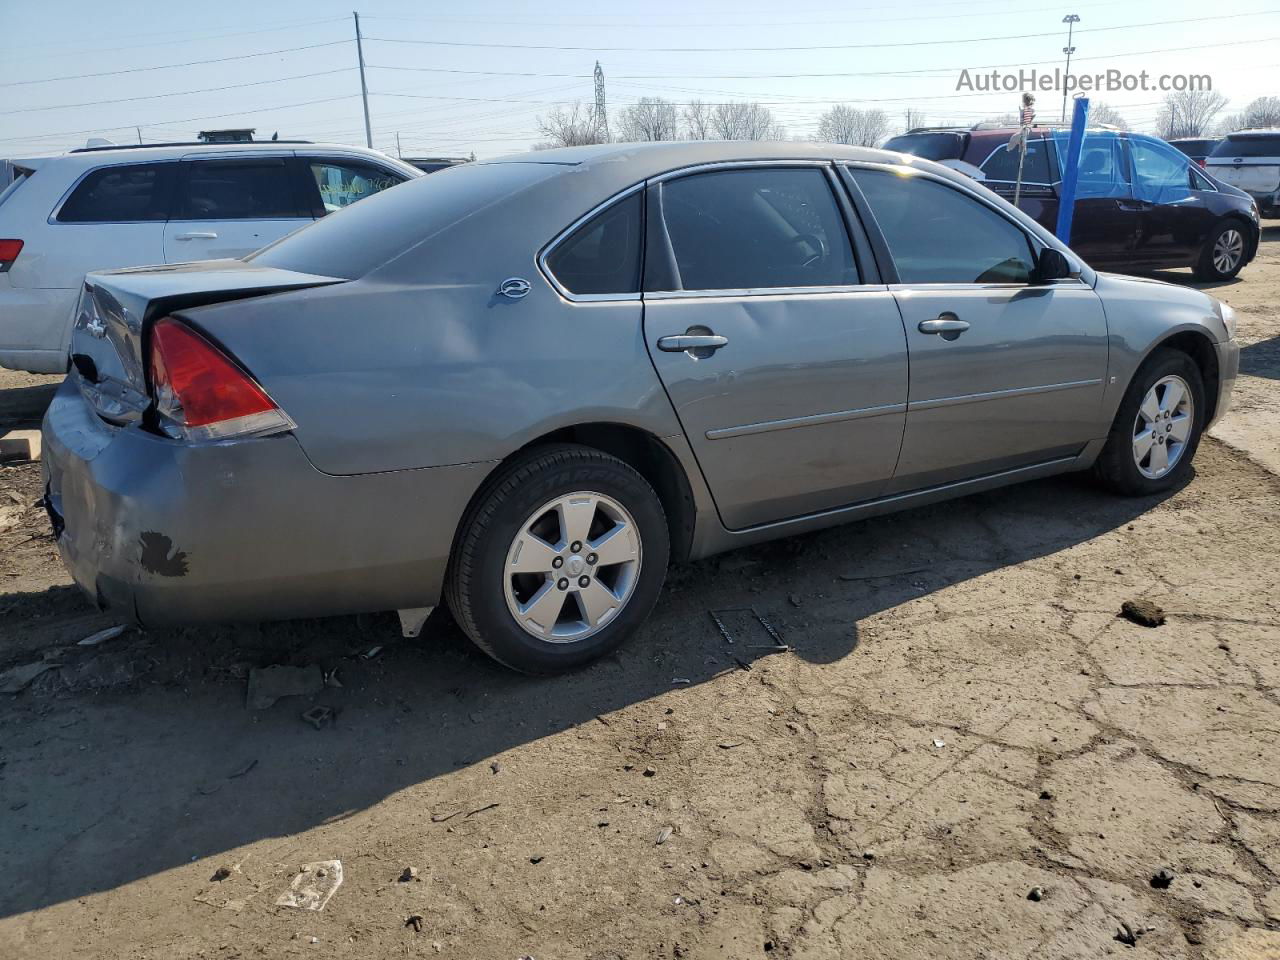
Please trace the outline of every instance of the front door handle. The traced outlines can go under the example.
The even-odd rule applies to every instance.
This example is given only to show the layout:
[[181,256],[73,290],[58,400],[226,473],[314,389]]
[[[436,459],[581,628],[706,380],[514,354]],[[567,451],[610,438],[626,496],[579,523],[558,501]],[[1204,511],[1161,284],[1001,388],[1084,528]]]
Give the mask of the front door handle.
[[661,337],[657,342],[658,349],[667,352],[679,352],[700,350],[713,351],[728,344],[728,339],[723,336],[711,334],[685,334]]
[[199,239],[217,239],[218,235],[216,232],[189,232],[180,234],[174,238],[178,241],[187,241]]
[[938,318],[921,321],[917,327],[921,333],[940,335],[946,340],[953,341],[970,328],[970,323],[960,320],[955,314],[943,312]]
[[1120,199],[1116,199],[1116,205],[1119,210],[1126,212],[1142,212],[1147,209],[1146,204],[1142,201],[1131,201]]

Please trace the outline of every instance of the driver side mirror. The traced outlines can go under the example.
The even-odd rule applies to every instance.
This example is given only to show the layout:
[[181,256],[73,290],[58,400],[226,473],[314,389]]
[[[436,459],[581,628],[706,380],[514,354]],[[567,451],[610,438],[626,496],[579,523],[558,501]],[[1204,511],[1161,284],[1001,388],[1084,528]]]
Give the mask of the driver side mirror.
[[1080,274],[1062,252],[1053,247],[1046,247],[1041,251],[1037,261],[1033,282],[1038,283],[1046,283],[1061,279],[1078,278]]

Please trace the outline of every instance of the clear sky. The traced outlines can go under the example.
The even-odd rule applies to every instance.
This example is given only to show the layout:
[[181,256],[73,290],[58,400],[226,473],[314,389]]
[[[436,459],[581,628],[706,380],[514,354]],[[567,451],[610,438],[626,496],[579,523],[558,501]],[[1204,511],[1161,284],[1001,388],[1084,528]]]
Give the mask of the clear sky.
[[[753,99],[769,105],[790,136],[813,136],[818,115],[835,103],[882,108],[899,127],[907,107],[921,111],[929,123],[966,123],[1016,111],[1019,94],[956,91],[961,69],[1054,69],[1067,42],[1063,14],[1078,13],[1073,71],[1209,75],[1233,112],[1258,95],[1280,95],[1280,5],[1273,0],[1135,0],[1131,2],[1023,0],[932,0],[896,5],[774,0],[625,0],[621,2],[481,0],[459,3],[354,0],[362,17],[374,145],[394,154],[398,131],[405,155],[494,155],[523,149],[539,139],[537,117],[559,105],[593,100],[592,68],[598,58],[605,70],[610,114],[645,94],[675,101]],[[86,0],[0,0],[0,156],[15,157],[82,146],[90,136],[149,141],[190,139],[203,127],[254,126],[259,134],[363,144],[364,133],[350,0],[210,0],[103,4]],[[1162,93],[1135,91],[1092,95],[1116,107],[1135,130],[1152,130]],[[1061,93],[1041,93],[1038,114],[1055,120],[1061,111]]]

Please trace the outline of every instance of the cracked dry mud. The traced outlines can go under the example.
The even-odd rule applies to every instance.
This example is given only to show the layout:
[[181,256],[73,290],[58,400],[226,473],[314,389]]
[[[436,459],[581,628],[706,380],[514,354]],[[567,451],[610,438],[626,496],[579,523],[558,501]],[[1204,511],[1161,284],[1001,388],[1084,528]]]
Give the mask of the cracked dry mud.
[[[1280,952],[1280,479],[1267,465],[1270,426],[1252,412],[1280,397],[1280,367],[1254,355],[1242,392],[1249,401],[1223,424],[1235,445],[1206,440],[1191,484],[1163,500],[1116,501],[1077,478],[1055,479],[740,552],[675,570],[654,618],[624,651],[581,673],[551,680],[514,677],[473,652],[448,621],[437,617],[418,641],[398,640],[393,616],[138,634],[79,649],[74,641],[110,624],[70,591],[33,511],[0,537],[0,669],[45,657],[59,664],[0,705],[0,858],[10,879],[0,890],[0,955],[18,957],[441,957],[594,960],[621,957],[755,958],[1276,960]],[[342,685],[253,714],[244,709],[244,670],[273,662],[337,668]],[[1280,333],[1280,235],[1241,283],[1214,292],[1269,309],[1241,312],[1246,342],[1267,344]],[[321,914],[275,906],[301,863],[340,858],[345,882]],[[793,649],[777,654],[749,615],[723,616],[736,643],[726,644],[707,612],[754,605]],[[1169,621],[1151,630],[1115,616],[1124,599],[1154,599]],[[34,467],[0,469],[0,488],[38,494]],[[297,716],[317,703],[336,709],[336,722],[317,732]],[[1150,883],[1162,868],[1174,874],[1165,890]]]

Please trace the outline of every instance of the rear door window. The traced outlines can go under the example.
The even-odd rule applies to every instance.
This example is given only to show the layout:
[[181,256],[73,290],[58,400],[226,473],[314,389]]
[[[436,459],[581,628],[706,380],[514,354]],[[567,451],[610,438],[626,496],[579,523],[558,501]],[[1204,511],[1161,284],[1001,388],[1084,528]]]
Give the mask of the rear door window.
[[583,224],[554,248],[547,257],[546,267],[566,290],[576,295],[601,295],[638,293],[640,289],[642,234],[642,192],[638,191],[612,205]]
[[308,218],[312,215],[301,188],[303,183],[295,176],[292,158],[263,158],[187,161],[173,219],[188,220],[254,220]]
[[854,285],[860,282],[845,224],[824,171],[817,168],[779,168],[763,167],[695,174],[661,183],[663,220],[678,274],[674,281],[682,290],[721,290]]
[[163,221],[169,217],[173,175],[177,167],[176,163],[152,163],[104,167],[91,172],[82,179],[61,207],[56,218],[59,223],[107,223]]
[[354,160],[310,158],[306,162],[319,194],[321,208],[320,215],[334,212],[385,189],[403,182],[406,178],[370,164]]
[[[1028,139],[1025,159],[1022,164],[1022,184],[1027,185],[1049,185],[1057,180],[1056,172],[1057,166],[1052,142],[1042,139]],[[988,182],[1013,184],[1017,181],[1020,156],[1020,151],[1008,149],[1003,143],[993,151],[980,167]]]
[[853,168],[852,173],[891,252],[901,282],[907,284],[953,283],[958,284],[1029,283],[1034,262],[1029,238],[1020,228],[975,198],[927,177]]

